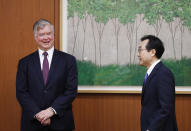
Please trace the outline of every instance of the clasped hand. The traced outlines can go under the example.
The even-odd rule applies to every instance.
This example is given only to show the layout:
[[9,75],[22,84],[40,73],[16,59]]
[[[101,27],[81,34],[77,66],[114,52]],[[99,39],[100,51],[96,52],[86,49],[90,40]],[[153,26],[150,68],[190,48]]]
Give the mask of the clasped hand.
[[35,118],[44,126],[50,125],[51,121],[51,119],[50,119],[54,114],[54,113],[50,107],[46,109],[41,111],[35,115]]

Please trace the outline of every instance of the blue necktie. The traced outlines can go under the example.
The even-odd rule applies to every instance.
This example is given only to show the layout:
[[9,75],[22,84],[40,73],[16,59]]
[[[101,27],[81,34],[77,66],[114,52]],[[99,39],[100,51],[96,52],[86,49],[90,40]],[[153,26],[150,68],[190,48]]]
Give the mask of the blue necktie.
[[145,84],[148,77],[147,71],[145,74],[144,80],[144,84]]
[[43,66],[43,72],[44,84],[46,85],[47,80],[48,76],[49,69],[49,65],[47,57],[48,53],[46,52],[44,52],[43,55],[44,55]]

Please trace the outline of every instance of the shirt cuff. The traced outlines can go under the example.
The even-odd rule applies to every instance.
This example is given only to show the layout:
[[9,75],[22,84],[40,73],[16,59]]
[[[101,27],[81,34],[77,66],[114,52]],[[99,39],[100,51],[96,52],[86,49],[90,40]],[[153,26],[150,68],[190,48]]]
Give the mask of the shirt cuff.
[[53,111],[56,116],[57,114],[57,113],[55,109],[51,107],[50,107],[52,111]]

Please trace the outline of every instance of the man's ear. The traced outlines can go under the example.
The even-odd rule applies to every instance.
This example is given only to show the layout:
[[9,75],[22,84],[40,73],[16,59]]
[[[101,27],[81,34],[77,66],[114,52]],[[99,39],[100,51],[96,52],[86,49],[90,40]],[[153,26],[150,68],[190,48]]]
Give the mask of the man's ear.
[[36,42],[37,40],[37,35],[35,33],[34,38]]
[[157,50],[154,49],[150,50],[151,54],[151,56],[155,56],[156,55],[156,51]]

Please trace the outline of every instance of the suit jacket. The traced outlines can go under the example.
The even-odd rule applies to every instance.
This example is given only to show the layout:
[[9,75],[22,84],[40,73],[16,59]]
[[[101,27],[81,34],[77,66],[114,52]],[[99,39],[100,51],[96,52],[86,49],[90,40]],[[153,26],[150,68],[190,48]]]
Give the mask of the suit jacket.
[[27,56],[20,60],[18,66],[18,70],[16,80],[16,95],[19,102],[22,108],[21,131],[35,131],[44,127],[34,118],[35,114],[51,106],[58,113],[51,118],[51,123],[50,127],[53,129],[62,130],[71,130],[75,129],[74,124],[72,109],[72,103],[77,94],[77,81],[78,77],[77,70],[76,59],[72,56],[63,52],[54,49],[52,61],[50,68],[46,85],[44,85],[42,71],[41,71],[39,55],[38,51],[35,52]]
[[142,94],[142,98],[141,102],[142,106],[141,115],[141,131],[146,131],[146,129],[147,129],[151,131],[178,131],[177,127],[175,111],[175,86],[174,77],[171,71],[161,62],[159,62],[154,68],[151,73],[148,77],[145,84],[143,84]]

